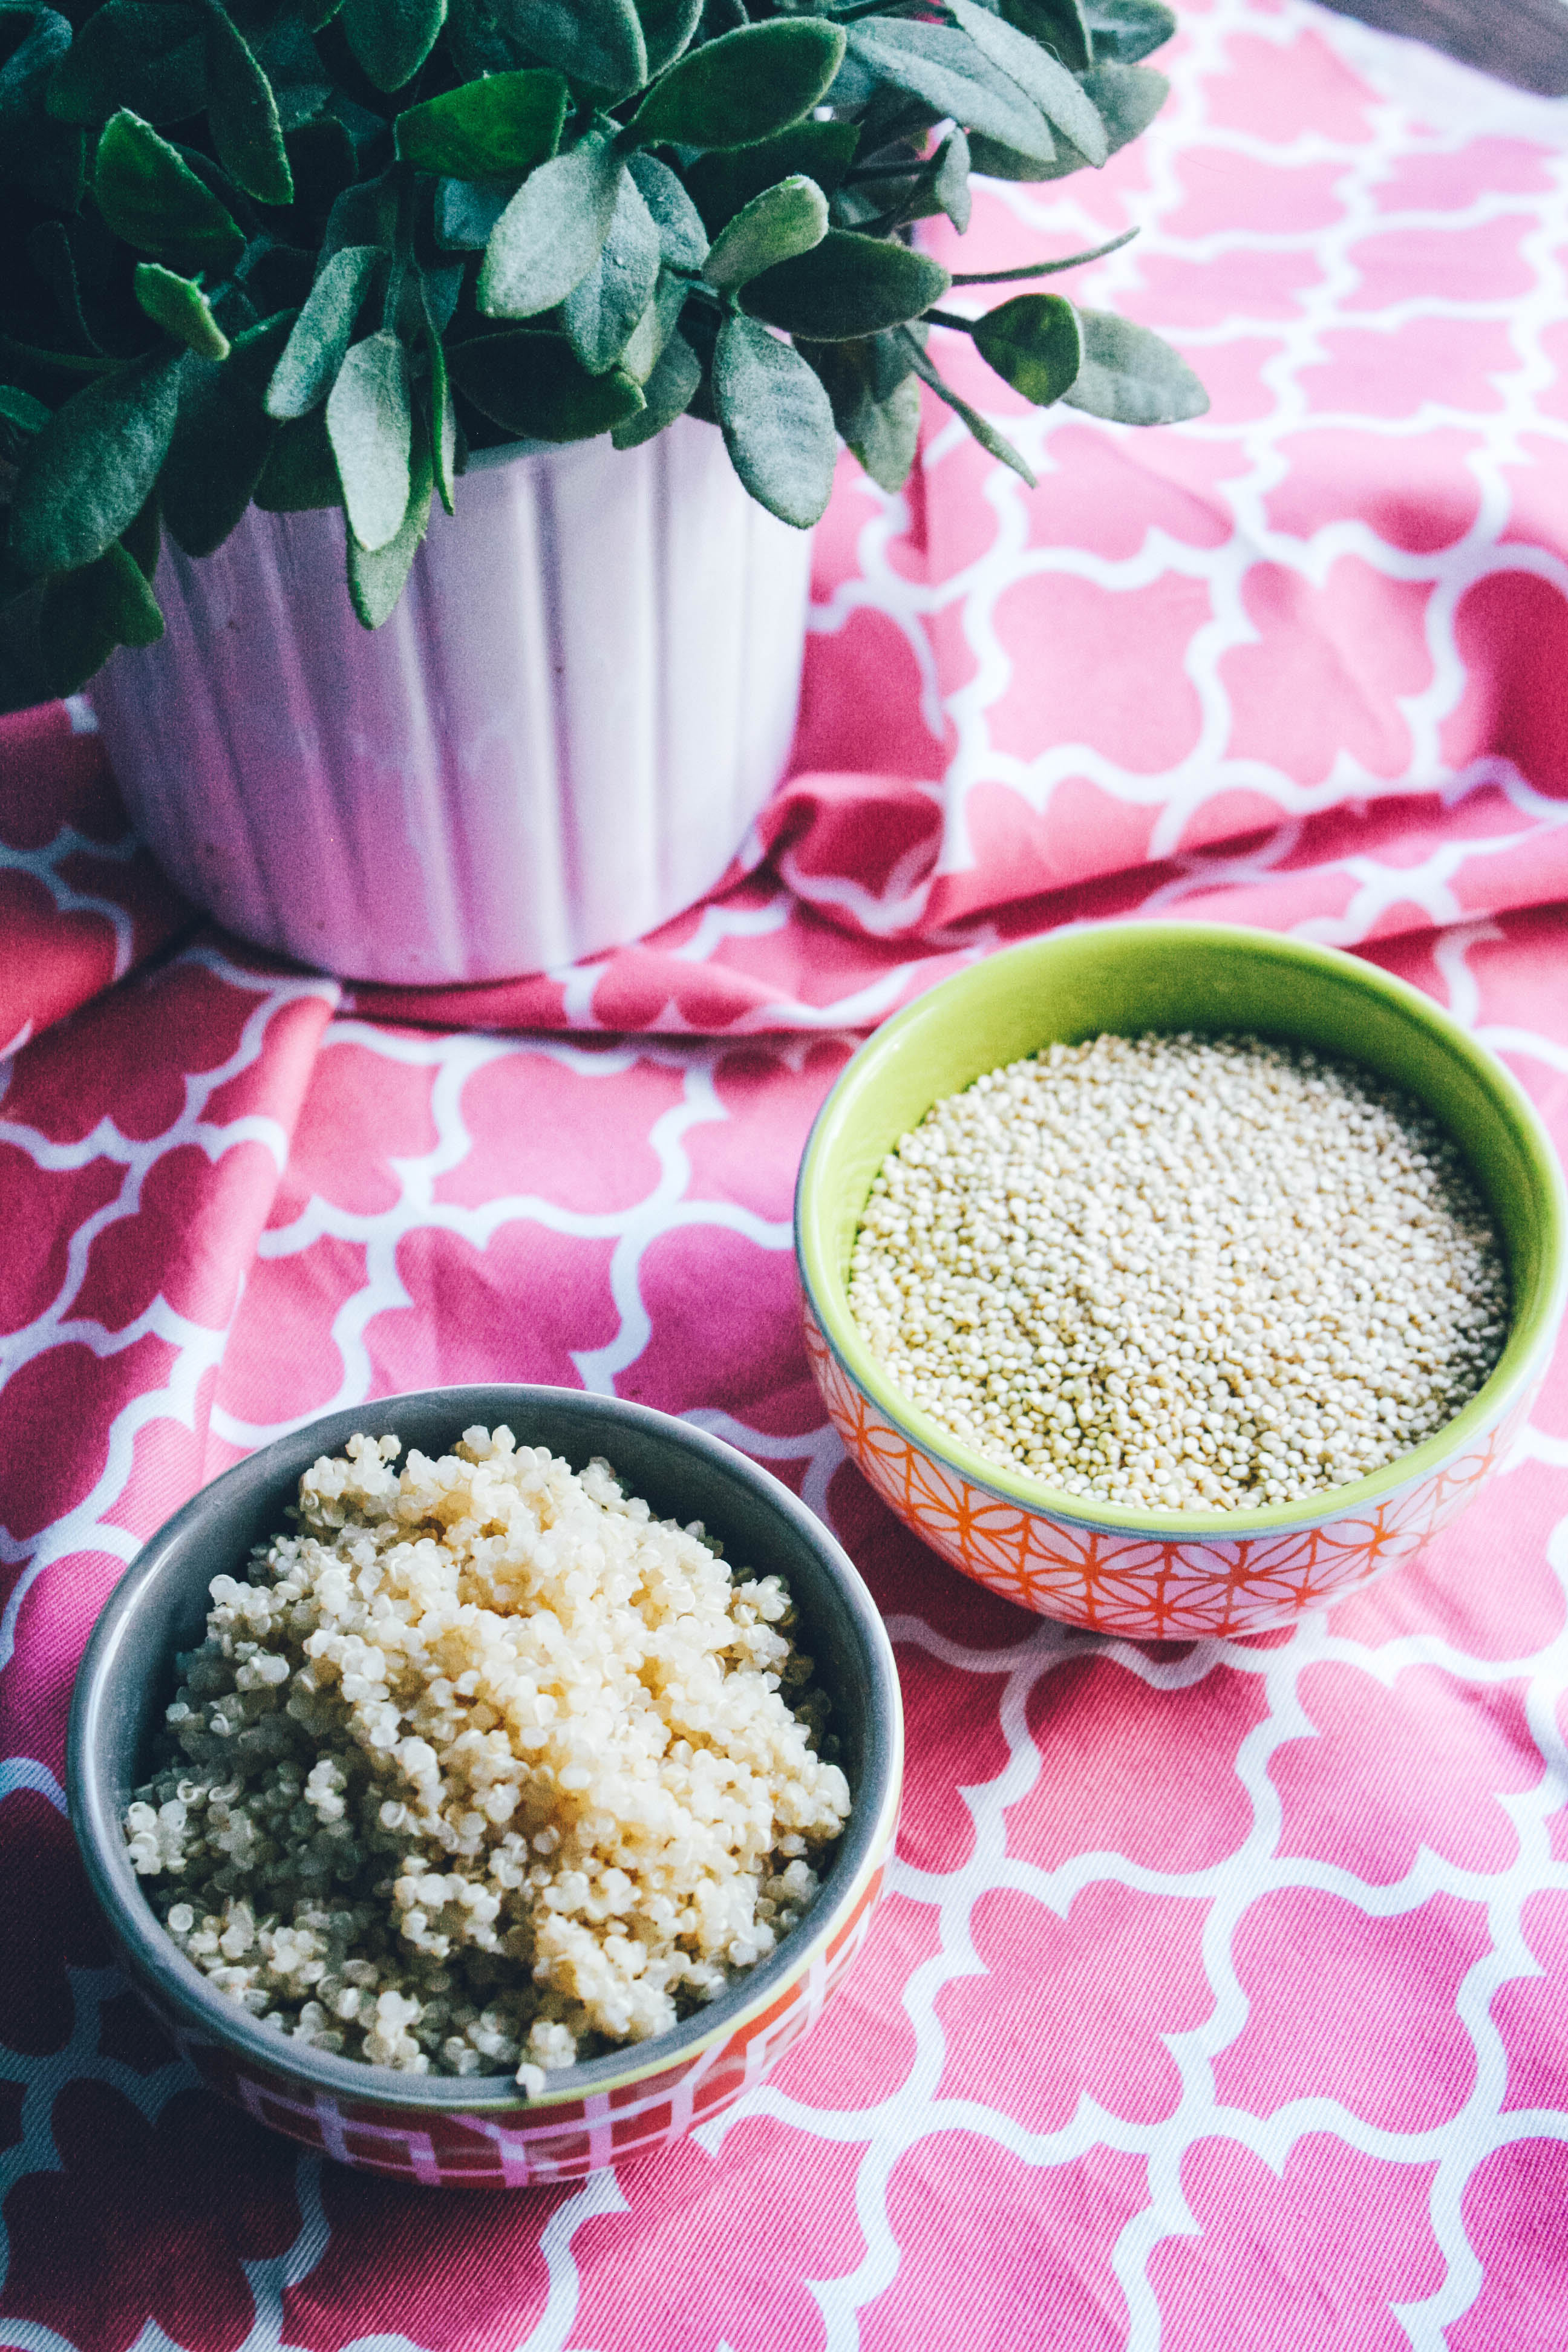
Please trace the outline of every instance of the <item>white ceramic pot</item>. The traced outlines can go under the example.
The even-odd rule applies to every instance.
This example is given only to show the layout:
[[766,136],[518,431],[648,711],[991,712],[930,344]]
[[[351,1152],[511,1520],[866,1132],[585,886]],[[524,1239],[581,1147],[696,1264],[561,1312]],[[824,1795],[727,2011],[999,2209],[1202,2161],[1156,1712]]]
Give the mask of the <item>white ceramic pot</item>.
[[784,771],[796,715],[809,585],[810,536],[779,523],[746,496],[712,427],[684,420],[628,453],[599,441],[475,465],[458,485],[456,519],[437,511],[397,611],[374,634],[354,620],[344,584],[343,519],[334,510],[276,516],[252,508],[217,553],[196,563],[166,542],[155,582],[167,632],[153,648],[117,653],[88,695],[132,817],[181,891],[247,940],[347,977],[405,983],[488,981],[539,971],[633,940],[699,899],[717,880]]

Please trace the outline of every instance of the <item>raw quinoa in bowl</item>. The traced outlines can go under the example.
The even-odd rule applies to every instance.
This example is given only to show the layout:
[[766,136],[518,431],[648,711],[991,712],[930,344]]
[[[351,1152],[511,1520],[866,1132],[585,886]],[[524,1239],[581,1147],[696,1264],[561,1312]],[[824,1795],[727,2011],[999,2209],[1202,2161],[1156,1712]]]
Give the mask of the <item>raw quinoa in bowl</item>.
[[984,1458],[1069,1495],[1149,1509],[1258,1510],[1354,1483],[1441,1431],[1481,1388],[1503,1349],[1510,1309],[1506,1260],[1497,1228],[1455,1145],[1419,1105],[1343,1060],[1251,1037],[1187,1034],[1055,1043],[939,1101],[887,1156],[873,1184],[850,1258],[849,1307],[871,1351],[909,1401]]
[[1071,927],[970,964],[884,1024],[838,1075],[803,1155],[795,1218],[806,1346],[829,1414],[853,1459],[893,1512],[952,1564],[1017,1603],[1110,1635],[1155,1640],[1260,1633],[1400,1565],[1451,1524],[1506,1458],[1548,1364],[1568,1292],[1568,1194],[1530,1099],[1499,1060],[1427,996],[1357,956],[1239,927],[1141,920]]

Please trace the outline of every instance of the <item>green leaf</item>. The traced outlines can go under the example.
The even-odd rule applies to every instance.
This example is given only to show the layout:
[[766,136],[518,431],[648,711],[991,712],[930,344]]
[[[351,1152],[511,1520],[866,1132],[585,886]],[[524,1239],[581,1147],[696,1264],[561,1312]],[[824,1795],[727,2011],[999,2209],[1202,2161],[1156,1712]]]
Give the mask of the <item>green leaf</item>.
[[838,450],[830,401],[817,376],[797,352],[750,319],[734,315],[724,321],[717,338],[712,370],[713,403],[734,468],[751,495],[780,519],[802,530],[814,526],[826,509],[831,492]]
[[1173,10],[1157,0],[1085,0],[1084,11],[1097,59],[1132,65],[1170,39],[1177,30],[1177,19]]
[[279,359],[266,394],[265,410],[273,418],[282,420],[301,417],[326,397],[344,361],[359,311],[374,278],[387,257],[379,247],[361,246],[342,247],[324,263]]
[[433,260],[421,265],[421,275],[427,315],[436,332],[444,334],[450,324],[462,292],[465,274],[461,260]]
[[100,138],[95,163],[94,195],[107,225],[124,243],[179,267],[208,269],[220,276],[228,274],[244,251],[246,240],[227,209],[205,186],[173,146],[133,113],[123,110],[112,118]]
[[480,311],[498,317],[526,319],[556,306],[583,280],[596,261],[614,218],[624,170],[612,131],[593,131],[567,153],[540,166],[508,204],[489,238],[478,282],[477,299]]
[[51,412],[43,403],[21,388],[8,384],[0,384],[0,417],[28,435],[36,435],[48,423]]
[[690,192],[710,234],[714,234],[759,193],[786,177],[804,173],[831,196],[840,186],[857,150],[861,126],[851,122],[809,119],[795,124],[774,137],[732,152],[710,153],[700,158],[687,174]]
[[[1098,66],[1083,77],[1083,85],[1092,97],[1105,130],[1109,152],[1113,154],[1137,138],[1155,118],[1170,90],[1166,78],[1152,69],[1114,63]],[[1043,169],[1035,166],[1026,176],[1036,180],[1062,178],[1088,166],[1089,159],[1066,139],[1059,139],[1055,160]],[[997,177],[1025,175],[1005,173],[989,163],[983,167]]]
[[401,89],[417,70],[430,52],[446,18],[447,0],[343,0],[337,16],[353,56],[375,88],[388,93]]
[[[0,467],[6,469],[1,478],[9,483],[29,444],[48,419],[50,409],[20,386],[0,384]],[[4,550],[4,533],[0,530],[0,601],[5,592],[3,584],[11,570]]]
[[43,591],[39,632],[48,690],[70,692],[91,677],[120,644],[142,648],[163,635],[164,621],[152,589],[131,553],[116,541],[93,563],[47,582]]
[[349,349],[326,404],[326,422],[351,529],[362,546],[372,551],[389,543],[401,526],[409,499],[412,419],[406,360],[401,341],[394,332],[384,329]]
[[398,157],[418,168],[468,181],[529,172],[556,152],[571,95],[563,77],[552,69],[523,68],[473,80],[401,113],[394,123]]
[[702,380],[702,365],[682,334],[673,331],[644,386],[645,409],[612,430],[611,440],[617,450],[629,448],[656,436],[689,408]]
[[1097,111],[1076,78],[1026,35],[973,0],[943,0],[950,13],[987,58],[1022,89],[1051,124],[1069,139],[1092,164],[1104,164],[1108,152],[1104,129]]
[[286,12],[250,37],[250,46],[257,63],[268,79],[282,131],[287,135],[304,127],[316,118],[331,95],[332,84],[302,20]]
[[235,334],[230,358],[226,365],[226,380],[237,393],[241,392],[260,409],[263,395],[297,318],[297,311],[287,308]]
[[374,178],[347,186],[332,205],[321,242],[321,256],[326,257],[345,247],[354,245],[379,245],[390,247],[396,238],[398,205],[397,175],[393,168]]
[[275,426],[270,447],[253,494],[256,505],[267,511],[302,511],[338,506],[342,501],[340,482],[322,410],[317,409],[305,417]]
[[955,128],[939,151],[937,171],[931,191],[938,206],[961,234],[967,230],[972,214],[972,199],[969,184],[971,152],[967,137],[963,130]]
[[128,550],[115,543],[91,567],[91,574],[96,574],[104,612],[113,614],[113,630],[120,645],[156,645],[163,635],[163,617],[151,584]]
[[1008,76],[992,65],[965,33],[944,26],[874,20],[855,26],[849,37],[850,54],[864,61],[880,79],[921,99],[938,117],[950,116],[964,128],[1048,161],[1055,146],[1045,117]]
[[101,574],[112,574],[111,600],[115,614],[114,625],[120,643],[140,649],[158,641],[164,635],[164,622],[148,577],[127,548],[117,542],[92,569]]
[[249,208],[238,189],[216,161],[199,145],[178,140],[172,142],[175,152],[208,192],[237,219],[243,212],[246,219],[241,223],[248,241],[252,231],[247,225],[251,216]]
[[1055,159],[1047,159],[1018,150],[971,130],[969,140],[972,172],[982,176],[1016,183],[1037,183],[1047,178],[1066,176],[1070,172],[1088,167],[1087,161],[1071,149],[1068,151],[1071,160],[1063,164],[1059,146]]
[[1140,136],[1162,109],[1171,85],[1162,73],[1132,64],[1110,62],[1095,67],[1084,79],[1084,86],[1093,100],[1106,127],[1110,152],[1115,152]]
[[133,277],[133,289],[138,305],[149,318],[202,358],[220,362],[227,356],[231,345],[214,317],[210,305],[199,285],[156,264],[137,264]]
[[111,313],[114,319],[114,329],[122,333],[126,323],[122,299],[127,257],[93,206],[88,206],[73,216],[39,225],[61,231],[67,242],[71,266],[84,301],[91,304],[94,316],[102,316],[106,328]]
[[703,0],[637,0],[637,12],[642,29],[647,57],[647,79],[654,79],[687,48],[703,15]]
[[654,223],[664,261],[674,268],[700,270],[707,257],[710,244],[702,217],[678,175],[655,156],[638,152],[628,159],[627,167]]
[[195,360],[187,362],[182,377],[177,424],[158,482],[164,522],[176,543],[190,556],[204,557],[223,542],[245,511],[258,483],[277,429],[261,407],[258,386],[249,379],[249,364],[258,351],[270,361],[288,329],[285,321],[268,321],[237,339],[228,363]]
[[534,58],[610,98],[620,98],[640,89],[647,79],[648,63],[640,20],[632,0],[491,0],[491,11],[501,26]]
[[48,113],[63,121],[98,128],[123,106],[153,123],[179,122],[200,111],[206,100],[205,18],[202,10],[161,0],[110,0],[87,16],[51,76],[47,94]]
[[95,562],[129,526],[152,489],[174,430],[182,362],[163,357],[140,361],[89,384],[58,409],[30,447],[16,482],[11,515],[10,551],[24,573],[72,570]]
[[73,37],[71,17],[31,0],[0,0],[0,104],[13,119],[35,107],[56,63],[66,53]]
[[1046,44],[1074,73],[1087,70],[1093,61],[1092,42],[1080,0],[1002,0],[1001,12],[1007,21],[1034,40]]
[[273,316],[282,310],[296,311],[308,298],[312,284],[313,255],[264,235],[253,240],[230,286],[214,294],[215,313],[227,332]]
[[819,375],[828,391],[840,436],[849,443],[861,428],[864,410],[886,403],[911,373],[910,340],[900,328],[857,341],[823,343],[797,341],[796,347]]
[[[882,129],[882,118],[890,104],[898,102],[898,94],[891,91],[879,75],[849,47],[832,89],[829,99],[837,119],[855,119],[861,128],[863,152],[870,156],[888,142]],[[851,12],[844,11],[844,19],[851,27],[857,20]],[[935,116],[926,115],[923,127],[929,129]],[[882,14],[882,10],[867,7],[867,15]]]
[[430,373],[426,392],[435,484],[447,515],[455,512],[455,478],[457,464],[457,423],[441,332],[450,315],[441,290],[438,271],[421,272],[420,288],[425,344]]
[[1103,311],[1079,309],[1084,356],[1076,383],[1063,396],[1068,404],[1098,417],[1134,425],[1168,425],[1205,415],[1210,404],[1205,387],[1184,361],[1152,331]]
[[286,133],[285,142],[296,191],[296,205],[300,213],[314,219],[329,214],[336,198],[355,180],[356,162],[353,142],[342,124],[335,117],[324,115]]
[[206,40],[207,120],[216,154],[236,185],[260,204],[283,206],[293,202],[294,187],[277,107],[269,82],[244,38],[227,16],[216,8],[208,16]]
[[988,453],[1019,476],[1031,489],[1037,486],[1035,475],[1020,453],[982,415],[948,385],[906,328],[901,331],[906,341],[912,371],[959,416],[977,443]]
[[790,332],[826,341],[862,337],[921,316],[952,284],[948,273],[932,260],[896,242],[834,229],[812,251],[771,268],[749,284],[742,299],[747,311]]
[[408,499],[401,525],[394,537],[377,551],[364,550],[351,530],[347,534],[347,577],[350,596],[356,616],[366,629],[377,628],[388,618],[399,601],[416,552],[427,528],[431,509],[433,476],[431,452],[421,439],[414,447]]
[[872,480],[889,494],[903,488],[917,455],[921,412],[919,389],[911,375],[893,390],[885,402],[867,404],[848,446]]
[[1083,358],[1083,341],[1074,305],[1060,296],[1032,294],[1016,297],[988,313],[972,328],[973,341],[988,364],[1024,397],[1038,406],[1047,406],[1066,394],[1078,375]]
[[121,536],[120,544],[135,561],[145,581],[150,583],[155,575],[161,551],[162,530],[158,494],[155,487],[137,515]]
[[829,220],[827,203],[820,188],[807,177],[796,174],[755,196],[721,231],[708,257],[704,274],[709,282],[722,290],[735,289],[765,270],[815,248],[827,234]]
[[483,249],[516,191],[510,180],[469,181],[448,177],[438,182],[435,208],[435,225],[437,242],[446,249]]
[[71,213],[78,206],[83,184],[85,145],[80,131],[55,121],[46,110],[47,93],[53,74],[71,40],[71,21],[50,8],[5,11],[28,18],[28,28],[0,66],[0,177],[41,205]]
[[516,43],[497,21],[489,0],[450,0],[443,47],[458,81],[467,81],[488,74],[513,69],[521,62]]
[[846,49],[843,29],[817,17],[778,18],[728,33],[685,55],[647,94],[630,129],[641,145],[670,143],[705,149],[738,148],[770,137],[806,114],[821,100],[837,71]]
[[591,437],[623,424],[645,407],[642,389],[624,371],[615,367],[601,375],[591,375],[582,367],[564,335],[520,330],[483,337],[452,349],[447,355],[453,381],[482,414],[510,433],[526,438],[563,443]]
[[654,293],[619,360],[620,367],[645,389],[670,337],[678,326],[690,289],[689,280],[668,270],[662,270]]
[[622,172],[611,226],[595,264],[562,305],[563,322],[575,354],[591,374],[602,374],[621,357],[654,293],[660,271],[660,245],[657,228],[630,173]]
[[909,381],[912,371],[909,339],[900,328],[862,341],[830,343],[797,342],[796,348],[821,378],[829,395],[837,431],[875,481],[889,491],[901,488],[913,459],[920,413],[918,389]]

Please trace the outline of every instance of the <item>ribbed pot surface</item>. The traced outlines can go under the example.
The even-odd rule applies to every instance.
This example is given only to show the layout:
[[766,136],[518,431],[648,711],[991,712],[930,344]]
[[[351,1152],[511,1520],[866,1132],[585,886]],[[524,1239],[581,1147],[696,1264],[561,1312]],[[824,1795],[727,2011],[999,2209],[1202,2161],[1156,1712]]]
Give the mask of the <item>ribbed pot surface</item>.
[[457,518],[437,511],[397,611],[377,632],[356,622],[344,588],[343,519],[334,510],[276,516],[253,508],[216,553],[195,563],[166,542],[156,581],[167,634],[153,648],[117,653],[89,695],[132,816],[176,886],[245,939],[349,977],[404,983],[488,981],[551,968],[636,938],[693,903],[717,880],[784,771],[796,715],[809,585],[810,536],[781,524],[747,497],[713,428],[687,419],[640,448],[616,453],[605,440],[475,466],[458,485]]

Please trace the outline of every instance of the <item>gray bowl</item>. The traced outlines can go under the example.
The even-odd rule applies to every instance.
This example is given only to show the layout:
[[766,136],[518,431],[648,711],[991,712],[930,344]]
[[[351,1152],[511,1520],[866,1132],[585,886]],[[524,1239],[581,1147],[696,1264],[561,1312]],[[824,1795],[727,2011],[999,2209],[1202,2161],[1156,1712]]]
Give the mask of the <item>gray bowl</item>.
[[[854,1565],[821,1523],[781,1482],[721,1441],[647,1407],[555,1387],[476,1384],[423,1391],[333,1412],[268,1445],[205,1487],[142,1549],[100,1616],[76,1677],[68,1753],[69,1814],[91,1885],[125,1969],[204,2077],[261,2120],[343,2161],[418,2180],[491,2187],[578,2178],[600,2163],[676,2138],[749,2089],[811,2021],[865,1938],[896,1828],[902,1768],[902,1717],[896,1667],[883,1623]],[[249,2016],[184,1958],[154,1916],[128,1859],[121,1822],[132,1791],[148,1777],[153,1742],[174,1688],[174,1654],[202,1640],[213,1576],[240,1571],[252,1546],[282,1530],[303,1469],[360,1431],[438,1455],[475,1423],[509,1425],[521,1444],[544,1444],[579,1469],[600,1454],[659,1517],[702,1520],[735,1563],[787,1580],[831,1714],[854,1808],[809,1912],[774,1953],[668,2034],[550,2074],[541,2096],[526,2101],[511,2076],[412,2076],[302,2047]]]

